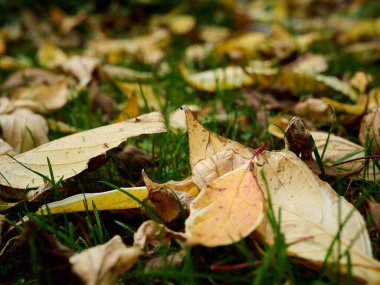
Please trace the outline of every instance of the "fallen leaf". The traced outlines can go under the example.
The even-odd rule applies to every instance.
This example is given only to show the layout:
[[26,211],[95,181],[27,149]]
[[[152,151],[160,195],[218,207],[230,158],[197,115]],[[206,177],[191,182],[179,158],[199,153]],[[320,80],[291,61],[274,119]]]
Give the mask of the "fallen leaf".
[[60,8],[59,8],[55,6],[50,9],[50,18],[52,22],[56,25],[63,34],[68,34],[73,28],[77,26],[82,22],[84,21],[87,16],[87,13],[83,10],[78,12],[77,14],[73,16],[69,16],[63,12]]
[[0,114],[0,127],[4,138],[12,147],[17,153],[21,153],[28,151],[48,142],[49,140],[47,135],[48,133],[48,129],[47,124],[44,118],[40,115],[36,114],[31,111],[27,109],[17,109],[9,114]]
[[205,159],[198,162],[192,169],[192,180],[198,187],[201,190],[211,185],[216,179],[225,174],[244,165],[246,165],[249,160],[243,158],[232,150],[223,150],[209,156]]
[[142,252],[137,246],[128,247],[124,244],[120,236],[116,235],[110,240],[107,243],[87,249],[80,253],[76,254],[69,258],[69,261],[72,267],[72,271],[79,276],[84,284],[90,285],[113,284],[119,275],[131,269]]
[[117,160],[118,158],[125,168],[119,170],[122,174],[129,178],[134,177],[140,177],[142,170],[153,166],[153,158],[152,154],[146,152],[140,149],[133,145],[126,145],[121,152],[117,154]]
[[[94,204],[97,210],[122,210],[140,208],[141,204],[136,201],[126,194],[124,192],[128,193],[141,201],[142,201],[148,198],[148,190],[144,187],[135,187],[131,188],[121,188],[123,191],[118,190],[113,190],[104,192],[92,193],[84,193],[75,195],[62,200],[46,204],[42,206],[37,210],[36,214],[42,215],[77,212],[88,211],[94,211]],[[34,193],[28,193],[28,200],[32,200]]]
[[101,66],[101,71],[108,79],[115,80],[137,81],[140,80],[144,81],[153,79],[153,73],[134,70],[130,68],[122,66],[119,66],[106,64],[106,65]]
[[354,87],[359,90],[360,93],[364,93],[368,85],[373,81],[373,77],[369,74],[361,71],[357,71],[352,77],[350,80],[350,84]]
[[190,158],[190,165],[192,169],[199,161],[203,160],[212,155],[218,152],[225,150],[232,150],[239,155],[244,158],[251,158],[253,154],[253,149],[247,147],[239,143],[223,137],[216,134],[210,131],[205,128],[197,121],[192,113],[189,108],[183,107],[186,116],[186,120],[188,129],[189,146]]
[[163,225],[156,222],[152,220],[148,220],[141,224],[137,231],[135,232],[134,237],[134,246],[142,250],[146,248],[151,249],[162,245],[169,246],[172,239],[177,239],[185,242],[187,238],[185,234],[180,232],[176,232],[169,229]]
[[[265,192],[266,198],[270,199],[276,221],[280,226],[286,242],[288,255],[300,258],[319,270],[327,258],[328,265],[339,261],[341,272],[346,273],[350,269],[354,277],[370,282],[377,283],[380,279],[380,263],[372,257],[371,243],[366,229],[364,220],[360,213],[349,203],[332,189],[329,184],[318,179],[304,163],[296,155],[288,150],[264,152],[254,162],[257,168],[257,177],[259,185]],[[274,233],[268,224],[257,229],[267,243],[272,244],[274,240]],[[345,256],[348,251],[350,255],[350,266]],[[338,235],[338,239],[334,238]]]
[[61,69],[65,72],[73,75],[78,81],[80,87],[84,87],[91,81],[93,73],[95,69],[99,64],[99,59],[94,57],[82,56],[72,56],[72,57],[64,59],[54,61],[53,66],[55,68]]
[[44,41],[40,46],[37,52],[37,58],[40,65],[47,68],[52,69],[56,63],[57,62],[62,62],[66,60],[68,58],[65,52],[64,52],[59,48],[52,43],[48,41]]
[[17,154],[14,150],[7,142],[0,138],[0,155],[15,155]]
[[58,81],[51,85],[47,85],[41,84],[28,87],[21,87],[14,90],[9,96],[13,104],[19,107],[23,107],[23,105],[29,109],[43,114],[47,114],[53,111],[57,110],[61,108],[66,104],[70,97],[69,82],[69,78],[64,78]]
[[221,176],[210,185],[202,190],[195,200],[191,203],[190,214],[185,223],[186,231],[189,244],[200,244],[209,247],[221,246],[231,244],[247,236],[259,226],[264,217],[264,197],[252,173],[248,168],[248,163],[244,166],[227,173]]
[[64,76],[56,74],[50,71],[42,69],[34,68],[29,68],[27,69],[23,69],[13,73],[2,83],[1,87],[3,90],[7,90],[12,89],[26,85],[39,85],[43,84],[47,85],[51,85],[64,78]]
[[225,39],[229,36],[230,32],[230,31],[227,27],[219,26],[206,26],[201,28],[200,33],[200,38],[204,41],[208,43],[216,43],[221,41]]
[[187,193],[191,196],[196,196],[199,192],[199,190],[196,184],[193,182],[192,177],[188,177],[188,178],[182,181],[173,181],[173,180],[163,183],[163,185],[169,188],[178,192],[182,192]]
[[193,30],[196,24],[196,20],[194,16],[190,15],[173,15],[168,18],[168,26],[170,31],[174,34],[179,35],[183,35],[188,33],[192,30]]
[[359,135],[359,139],[362,145],[367,145],[371,147],[372,152],[380,154],[380,136],[379,132],[380,126],[380,107],[375,107],[370,110],[363,118],[360,127]]
[[140,111],[138,101],[138,97],[136,93],[132,93],[132,95],[128,97],[128,101],[125,104],[118,116],[114,121],[115,122],[120,122],[128,119],[134,117],[138,116],[140,113]]
[[144,108],[147,103],[149,107],[156,111],[161,110],[161,106],[163,106],[164,100],[156,93],[151,85],[134,83],[116,82],[116,86],[126,95],[129,100],[134,94],[137,95],[138,105],[140,108]]
[[61,121],[54,120],[54,119],[49,118],[46,120],[50,130],[52,130],[67,134],[72,134],[80,132],[81,130],[65,123]]
[[148,177],[144,171],[142,173],[145,184],[149,192],[149,199],[154,206],[155,212],[166,222],[170,222],[179,216],[181,211],[181,206],[185,211],[189,211],[189,205],[195,196],[189,194],[185,192],[177,192],[174,190],[170,190],[165,184],[161,184],[154,182]]
[[113,115],[113,110],[116,103],[110,96],[104,93],[101,89],[97,80],[92,80],[89,87],[88,92],[90,101],[92,105],[93,110],[94,110],[98,107],[103,111],[104,115],[104,120],[109,120]]
[[78,174],[87,168],[87,164],[90,159],[104,153],[117,146],[128,138],[144,134],[160,133],[166,131],[163,119],[161,114],[155,112],[149,114],[143,115],[132,120],[101,127],[71,135],[51,142],[32,150],[14,157],[13,159],[5,156],[0,157],[0,171],[2,175],[0,178],[0,184],[6,186],[22,189],[43,186],[44,182],[42,178],[24,167],[26,166],[33,170],[50,177],[47,161],[49,157],[55,180],[58,181],[60,178],[67,179]]
[[309,98],[304,101],[297,103],[293,111],[299,116],[312,122],[317,123],[325,123],[329,124],[333,122],[334,115],[333,114],[333,109],[326,103],[320,99],[314,98]]
[[298,58],[294,61],[287,65],[285,68],[290,69],[294,72],[301,73],[315,74],[325,72],[328,68],[328,63],[326,57],[321,55],[311,54],[308,53]]

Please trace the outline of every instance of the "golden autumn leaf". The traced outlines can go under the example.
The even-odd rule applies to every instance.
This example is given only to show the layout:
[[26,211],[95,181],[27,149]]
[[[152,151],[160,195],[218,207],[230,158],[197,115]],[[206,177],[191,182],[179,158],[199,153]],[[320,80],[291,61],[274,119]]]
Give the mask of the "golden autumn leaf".
[[136,201],[126,194],[124,192],[128,193],[141,201],[142,201],[148,198],[148,190],[144,187],[135,187],[131,188],[120,188],[124,191],[114,190],[104,192],[92,193],[84,193],[75,195],[62,200],[43,205],[37,210],[36,214],[41,215],[65,213],[88,211],[94,211],[94,204],[97,210],[122,210],[140,208],[141,204]]
[[185,223],[186,230],[185,232],[188,237],[189,244],[199,244],[210,247],[226,245],[231,244],[249,235],[262,221],[264,217],[264,197],[252,173],[248,168],[248,163],[244,166],[227,173],[216,180],[210,185],[203,189],[191,205],[190,214]]
[[252,149],[232,140],[225,138],[210,131],[205,128],[197,121],[192,113],[189,108],[183,107],[184,112],[185,112],[188,131],[189,143],[190,161],[190,165],[192,169],[199,161],[203,160],[212,155],[218,152],[225,150],[232,150],[239,155],[244,158],[251,158],[253,154],[253,149]]
[[90,130],[74,134],[51,142],[12,158],[5,156],[0,157],[0,171],[2,175],[0,178],[0,184],[6,186],[22,189],[29,188],[36,188],[45,184],[42,178],[24,167],[25,166],[49,177],[50,175],[47,160],[48,157],[50,162],[56,181],[63,177],[65,179],[75,176],[87,168],[88,161],[92,158],[100,155],[117,146],[128,138],[144,134],[150,134],[164,132],[166,129],[162,115],[155,112],[135,118],[131,120],[97,128]]
[[116,235],[111,240],[104,244],[87,249],[70,257],[69,260],[73,272],[79,276],[84,284],[89,285],[113,284],[118,276],[132,268],[142,251],[137,247],[127,247],[123,242],[120,236]]
[[[312,266],[319,269],[325,260],[330,264],[338,262],[342,273],[347,273],[349,265],[354,278],[374,284],[380,282],[380,262],[373,258],[370,239],[366,230],[364,219],[355,207],[334,191],[328,183],[324,182],[314,175],[304,162],[293,153],[286,150],[279,151],[263,152],[254,163],[257,168],[257,178],[260,186],[266,194],[267,200],[270,197],[276,222],[280,223],[281,231],[288,246],[287,251],[288,255],[300,258]],[[267,224],[261,226],[258,230],[266,242],[272,245],[274,237],[271,226]],[[345,254],[350,254],[350,266]]]

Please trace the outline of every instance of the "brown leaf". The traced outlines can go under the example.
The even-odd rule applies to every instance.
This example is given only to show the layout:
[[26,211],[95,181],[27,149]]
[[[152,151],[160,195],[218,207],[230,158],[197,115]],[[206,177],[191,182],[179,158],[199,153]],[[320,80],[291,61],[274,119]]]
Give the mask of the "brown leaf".
[[49,140],[47,136],[48,130],[47,124],[44,118],[40,115],[36,114],[31,111],[27,109],[18,109],[10,114],[0,114],[0,127],[4,138],[12,147],[17,153],[21,153],[32,149],[40,145],[47,143]]
[[[379,132],[380,126],[380,107],[375,107],[370,110],[363,118],[360,127],[359,138],[362,145],[366,145],[366,143],[370,144],[371,148],[371,150],[375,153],[380,154],[380,136]],[[367,140],[368,137],[368,142]]]
[[120,169],[121,173],[127,176],[137,177],[140,176],[142,170],[151,167],[153,164],[153,159],[152,154],[147,153],[133,145],[128,145],[119,153],[115,156],[119,159],[125,168],[126,169]]
[[299,103],[295,107],[294,112],[299,116],[312,122],[317,123],[323,123],[328,124],[332,123],[334,117],[333,114],[333,110],[330,105],[317,98],[309,98]]
[[114,106],[116,105],[116,102],[108,95],[103,92],[102,91],[97,80],[92,80],[90,84],[88,92],[91,104],[92,104],[92,109],[94,110],[98,107],[103,111],[104,115],[104,120],[109,120],[113,115]]
[[169,229],[163,225],[156,222],[152,220],[148,220],[141,224],[137,231],[135,232],[134,237],[134,246],[139,248],[142,250],[145,248],[151,249],[161,245],[169,246],[172,239],[177,239],[185,242],[187,238],[185,234],[180,232],[176,232]]
[[81,278],[82,282],[88,285],[92,285],[113,284],[118,276],[132,268],[141,253],[140,248],[135,246],[131,247],[127,247],[123,242],[120,236],[116,235],[110,240],[107,243],[87,249],[80,253],[76,254],[69,258],[69,261],[72,267],[72,271]]

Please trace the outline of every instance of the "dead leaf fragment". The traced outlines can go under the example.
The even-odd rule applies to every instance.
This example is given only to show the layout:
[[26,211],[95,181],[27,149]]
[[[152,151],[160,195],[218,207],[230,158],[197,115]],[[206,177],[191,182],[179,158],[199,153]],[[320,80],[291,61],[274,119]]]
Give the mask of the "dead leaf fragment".
[[[338,256],[345,252],[349,252],[352,273],[354,277],[374,284],[380,281],[380,263],[373,258],[371,245],[363,217],[354,207],[332,189],[329,184],[318,179],[304,163],[296,155],[288,150],[279,151],[263,152],[254,163],[257,167],[257,176],[259,184],[265,192],[266,197],[270,196],[274,214],[277,222],[281,223],[281,230],[288,245],[287,250],[288,255],[304,259],[309,264],[317,268],[321,267],[333,242],[332,250],[326,262],[339,262],[342,272],[347,272],[348,262],[346,258]],[[268,224],[259,228],[259,232],[268,243],[273,243],[273,234],[271,228]],[[339,239],[334,240],[340,230]],[[342,228],[339,226],[347,219]]]
[[332,123],[333,119],[333,110],[328,104],[317,98],[309,98],[302,102],[298,103],[295,107],[294,112],[299,116],[303,118],[311,121],[315,123]]
[[380,126],[380,107],[375,107],[370,110],[363,118],[360,126],[359,137],[360,141],[363,145],[370,144],[371,148],[371,150],[375,153],[380,154],[380,132],[379,134]]
[[375,226],[378,232],[380,232],[380,204],[375,202],[369,201],[368,202],[368,203],[372,219]]
[[94,285],[113,284],[117,277],[124,272],[132,268],[141,253],[141,249],[135,246],[131,247],[126,247],[120,236],[116,235],[109,241],[107,243],[90,248],[69,258],[69,261],[72,267],[72,271],[79,276],[86,285]]
[[10,114],[0,114],[0,127],[4,138],[12,147],[17,153],[22,153],[29,150],[33,149],[38,146],[47,143],[49,140],[47,136],[48,133],[48,129],[46,121],[41,115],[36,114],[31,111],[27,109],[18,109]]
[[163,225],[156,222],[152,220],[149,220],[142,223],[134,235],[134,246],[142,250],[145,248],[151,249],[161,245],[169,246],[172,239],[177,239],[185,242],[187,238],[185,234],[180,232],[176,232],[169,229]]
[[67,179],[76,175],[87,168],[88,161],[92,158],[100,155],[117,146],[128,138],[144,134],[149,134],[165,132],[166,130],[163,118],[161,114],[157,112],[153,112],[136,118],[132,120],[101,127],[71,135],[40,146],[40,147],[16,156],[12,159],[4,156],[0,157],[0,172],[4,175],[0,177],[0,184],[3,185],[21,189],[30,188],[36,188],[45,184],[41,177],[33,173],[23,166],[26,166],[45,175],[50,176],[47,161],[49,157],[56,181],[58,181],[62,176]]
[[231,244],[247,236],[259,226],[264,217],[264,197],[252,173],[248,168],[248,164],[244,166],[227,173],[216,180],[209,186],[201,191],[191,205],[190,214],[185,223],[186,231],[185,231],[188,236],[188,242],[192,244],[200,244],[209,247],[221,246]]

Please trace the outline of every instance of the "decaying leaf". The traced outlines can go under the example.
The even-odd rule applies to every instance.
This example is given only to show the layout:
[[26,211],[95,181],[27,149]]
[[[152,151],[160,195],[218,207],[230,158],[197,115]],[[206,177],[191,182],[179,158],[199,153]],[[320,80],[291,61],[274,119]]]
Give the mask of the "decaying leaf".
[[163,225],[156,222],[152,220],[149,220],[142,223],[134,235],[134,246],[142,250],[147,247],[151,249],[161,245],[169,246],[172,239],[177,239],[182,241],[186,241],[187,237],[184,233],[172,231]]
[[7,142],[0,138],[0,155],[12,155],[12,156],[17,154],[14,150]]
[[0,184],[6,186],[22,189],[43,186],[44,182],[42,178],[24,167],[24,166],[50,177],[47,159],[48,157],[50,162],[56,181],[63,177],[63,179],[67,179],[76,175],[87,168],[88,161],[92,158],[100,155],[117,146],[128,138],[139,135],[157,133],[166,131],[162,115],[156,112],[143,115],[132,120],[101,127],[71,135],[51,142],[12,158],[5,156],[0,157],[0,171],[2,175],[0,178]]
[[199,192],[199,189],[195,183],[193,182],[192,177],[188,177],[188,178],[182,181],[174,181],[172,180],[165,183],[163,183],[163,185],[169,188],[178,192],[182,192],[187,193],[192,196],[196,196]]
[[186,116],[186,120],[188,129],[189,144],[190,158],[190,165],[192,169],[199,161],[203,160],[212,155],[218,152],[225,150],[232,150],[239,155],[244,158],[251,158],[253,154],[253,150],[237,142],[227,139],[212,132],[203,127],[195,118],[189,108],[183,107]]
[[131,247],[127,247],[123,242],[120,236],[116,235],[109,241],[107,243],[90,248],[69,258],[69,261],[72,267],[72,271],[80,277],[83,283],[90,285],[113,284],[118,276],[132,268],[141,253],[140,248],[135,246]]
[[203,189],[191,205],[190,214],[185,223],[189,244],[200,244],[205,246],[212,247],[231,244],[247,236],[260,225],[264,217],[264,197],[252,173],[248,168],[248,163],[244,166],[227,173],[216,180],[210,185]]
[[4,138],[12,147],[17,153],[23,153],[43,144],[47,143],[49,140],[47,136],[48,132],[47,124],[44,118],[40,115],[36,114],[31,111],[27,109],[17,109],[9,114],[0,114],[0,127]]
[[[134,187],[132,188],[120,188],[124,191],[114,190],[103,192],[78,194],[59,201],[54,202],[44,205],[37,210],[36,214],[41,215],[64,213],[88,211],[93,211],[95,206],[97,210],[122,210],[140,208],[142,205],[123,192],[126,192],[133,196],[139,200],[142,201],[148,198],[148,191],[146,187]],[[27,194],[30,201],[32,195]]]
[[88,90],[89,98],[91,102],[93,110],[94,110],[98,107],[103,111],[104,115],[104,119],[107,120],[111,118],[113,114],[113,110],[115,105],[116,105],[115,101],[108,95],[104,93],[101,89],[97,80],[92,80],[91,82]]
[[371,146],[371,150],[375,153],[380,154],[380,132],[379,134],[380,126],[380,107],[375,107],[370,110],[363,118],[360,127],[359,138],[362,145],[366,145],[367,144]]
[[[361,279],[373,284],[377,283],[380,277],[380,263],[373,258],[370,240],[366,229],[364,220],[359,212],[349,203],[332,189],[329,184],[318,179],[300,159],[291,152],[285,150],[279,151],[263,152],[256,161],[258,183],[265,193],[268,200],[270,196],[273,210],[277,223],[281,223],[281,232],[285,237],[288,255],[303,259],[310,265],[320,269],[325,259],[330,264],[339,261],[341,273],[346,273],[350,269],[354,278]],[[269,224],[259,228],[259,232],[267,243],[273,243],[273,233],[271,228]],[[347,261],[347,254],[350,254],[350,262]]]
[[[178,129],[186,129],[187,127],[186,121],[186,117],[184,113],[181,109],[177,109],[177,110],[169,114],[169,125],[171,128]],[[200,106],[194,105],[187,105],[187,107],[192,111],[190,112],[196,113],[200,111]]]

